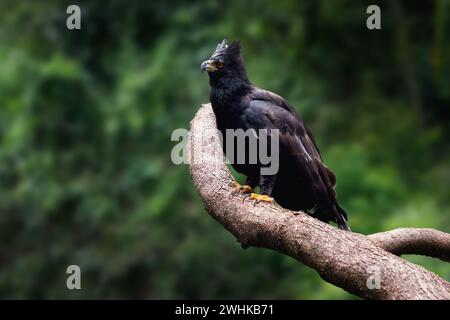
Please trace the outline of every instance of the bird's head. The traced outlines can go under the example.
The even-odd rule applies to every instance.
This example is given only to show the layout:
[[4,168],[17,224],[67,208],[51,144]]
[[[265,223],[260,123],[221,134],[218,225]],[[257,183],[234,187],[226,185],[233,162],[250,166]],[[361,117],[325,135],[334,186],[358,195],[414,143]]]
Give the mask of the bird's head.
[[211,79],[230,78],[239,78],[247,80],[247,77],[244,62],[240,50],[240,43],[236,41],[229,44],[225,38],[221,43],[219,43],[211,57],[205,61],[201,65],[201,70],[208,72]]

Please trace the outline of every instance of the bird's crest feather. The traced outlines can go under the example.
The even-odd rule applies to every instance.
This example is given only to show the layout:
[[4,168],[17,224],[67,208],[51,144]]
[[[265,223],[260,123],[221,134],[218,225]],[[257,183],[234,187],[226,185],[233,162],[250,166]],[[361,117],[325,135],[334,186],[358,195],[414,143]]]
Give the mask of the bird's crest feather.
[[240,53],[240,45],[239,41],[236,41],[232,42],[229,46],[227,39],[223,39],[221,43],[218,44],[215,51],[212,56],[212,57],[223,56],[238,56]]

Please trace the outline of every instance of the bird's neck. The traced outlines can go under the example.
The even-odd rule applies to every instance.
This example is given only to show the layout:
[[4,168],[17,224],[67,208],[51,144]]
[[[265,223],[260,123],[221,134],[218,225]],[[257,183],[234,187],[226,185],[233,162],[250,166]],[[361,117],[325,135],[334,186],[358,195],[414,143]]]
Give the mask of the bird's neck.
[[227,76],[218,77],[210,76],[210,84],[211,90],[210,95],[210,99],[213,105],[225,105],[231,103],[250,92],[252,88],[252,86],[250,82],[246,76],[236,77],[225,77]]

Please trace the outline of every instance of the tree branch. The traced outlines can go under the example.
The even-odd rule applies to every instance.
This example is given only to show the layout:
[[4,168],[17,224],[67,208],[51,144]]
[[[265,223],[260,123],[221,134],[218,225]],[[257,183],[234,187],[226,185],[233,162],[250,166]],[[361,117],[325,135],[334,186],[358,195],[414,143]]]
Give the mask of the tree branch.
[[450,234],[433,229],[403,228],[372,234],[367,237],[377,245],[387,251],[397,255],[408,254],[418,254],[438,258],[444,261],[450,262]]
[[[210,104],[201,107],[191,123],[189,138],[189,149],[190,171],[195,186],[201,197],[208,213],[234,235],[244,248],[250,246],[272,249],[290,256],[316,270],[323,279],[360,297],[374,299],[450,299],[450,283],[431,272],[384,250],[385,249],[398,253],[404,253],[406,246],[398,246],[404,250],[395,251],[393,241],[389,242],[391,235],[376,234],[370,237],[355,233],[343,231],[324,223],[302,212],[295,212],[284,209],[276,204],[261,203],[256,204],[244,196],[232,194],[230,185],[233,179],[224,161],[222,149],[216,130],[215,117]],[[402,240],[405,233],[399,232]]]

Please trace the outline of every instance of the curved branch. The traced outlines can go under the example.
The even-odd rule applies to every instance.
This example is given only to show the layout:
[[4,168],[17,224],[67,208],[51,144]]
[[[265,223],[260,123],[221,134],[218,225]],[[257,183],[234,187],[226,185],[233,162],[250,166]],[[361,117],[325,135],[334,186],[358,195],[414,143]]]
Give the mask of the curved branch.
[[290,256],[316,270],[323,279],[360,297],[374,299],[450,299],[450,283],[423,268],[386,251],[376,245],[376,236],[374,241],[360,234],[343,231],[324,223],[302,212],[295,212],[281,208],[276,204],[261,203],[257,204],[241,195],[232,195],[230,186],[232,177],[223,159],[223,154],[216,130],[215,117],[210,104],[202,106],[192,121],[189,137],[189,149],[190,171],[194,184],[211,216],[231,232],[244,247],[252,246],[272,249]]
[[450,234],[433,229],[421,228],[402,228],[373,234],[368,236],[376,245],[387,251],[397,255],[410,254],[418,254],[438,258],[444,261],[450,262]]

